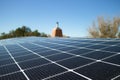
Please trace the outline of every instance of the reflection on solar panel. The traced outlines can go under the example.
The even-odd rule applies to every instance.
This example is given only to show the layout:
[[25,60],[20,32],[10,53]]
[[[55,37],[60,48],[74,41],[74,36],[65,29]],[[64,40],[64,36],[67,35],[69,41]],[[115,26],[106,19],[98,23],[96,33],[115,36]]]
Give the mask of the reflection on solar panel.
[[2,40],[0,40],[0,80],[120,80],[120,39],[100,39],[80,38],[47,38],[29,37],[25,37],[23,38],[17,38]]

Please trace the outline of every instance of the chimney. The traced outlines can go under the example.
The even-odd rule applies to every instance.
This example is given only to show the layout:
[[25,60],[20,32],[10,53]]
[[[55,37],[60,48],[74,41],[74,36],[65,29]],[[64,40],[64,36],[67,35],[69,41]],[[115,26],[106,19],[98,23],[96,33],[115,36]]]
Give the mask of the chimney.
[[59,22],[56,22],[56,26],[52,31],[52,37],[63,37],[62,31],[63,30],[59,28]]

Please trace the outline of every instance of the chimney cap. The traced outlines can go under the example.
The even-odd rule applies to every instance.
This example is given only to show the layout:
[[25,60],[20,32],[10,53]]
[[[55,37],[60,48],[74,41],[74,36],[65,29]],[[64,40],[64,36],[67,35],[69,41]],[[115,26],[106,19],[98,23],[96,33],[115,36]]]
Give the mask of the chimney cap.
[[53,29],[57,30],[61,30],[61,28],[59,26],[59,22],[57,20],[56,25],[57,26]]

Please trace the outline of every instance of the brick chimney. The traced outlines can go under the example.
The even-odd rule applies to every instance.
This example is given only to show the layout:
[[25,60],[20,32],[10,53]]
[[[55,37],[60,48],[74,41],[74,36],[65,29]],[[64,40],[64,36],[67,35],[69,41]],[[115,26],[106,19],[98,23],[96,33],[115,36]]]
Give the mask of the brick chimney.
[[59,22],[56,22],[56,26],[52,31],[52,37],[63,37],[62,31],[63,30],[59,28]]

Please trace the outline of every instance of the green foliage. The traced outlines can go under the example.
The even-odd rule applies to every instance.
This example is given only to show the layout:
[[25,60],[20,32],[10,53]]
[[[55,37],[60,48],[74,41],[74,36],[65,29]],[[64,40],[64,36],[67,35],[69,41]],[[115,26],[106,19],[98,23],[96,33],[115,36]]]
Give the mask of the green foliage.
[[47,34],[46,34],[42,32],[41,35],[41,37],[47,37]]
[[[32,32],[32,36],[40,36],[43,37],[40,35],[42,34],[37,31],[39,30],[36,30]],[[46,37],[47,37],[47,36],[46,35]]]
[[3,32],[4,33],[1,33],[0,39],[4,39],[8,38],[19,37],[32,36],[37,36],[44,37],[48,37],[47,34],[43,33],[40,33],[38,30],[32,31],[29,27],[23,26],[16,29],[17,30],[12,30],[7,34]]
[[120,31],[118,34],[118,38],[120,38]]

